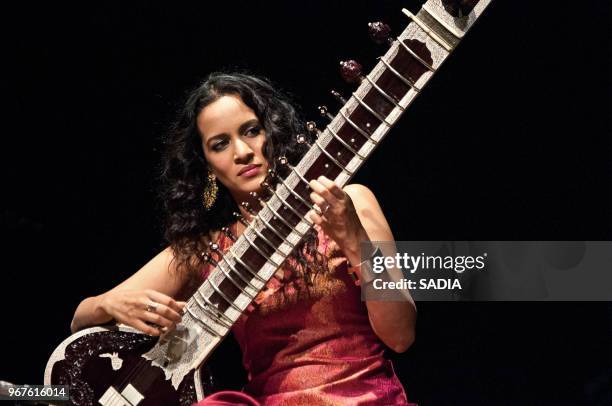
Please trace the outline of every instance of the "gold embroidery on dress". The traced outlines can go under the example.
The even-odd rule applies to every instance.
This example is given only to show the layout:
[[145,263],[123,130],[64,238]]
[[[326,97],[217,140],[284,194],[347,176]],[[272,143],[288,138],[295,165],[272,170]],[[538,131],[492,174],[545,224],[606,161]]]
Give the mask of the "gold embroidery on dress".
[[346,285],[338,276],[337,269],[348,262],[334,241],[325,236],[320,235],[324,240],[325,250],[324,254],[327,259],[327,271],[309,275],[311,284],[307,287],[303,278],[297,276],[294,270],[297,265],[294,259],[289,258],[279,273],[284,276],[279,280],[275,275],[266,288],[256,297],[255,301],[258,305],[256,311],[262,316],[282,310],[303,300],[310,301],[317,301],[324,297],[340,294],[346,291]]

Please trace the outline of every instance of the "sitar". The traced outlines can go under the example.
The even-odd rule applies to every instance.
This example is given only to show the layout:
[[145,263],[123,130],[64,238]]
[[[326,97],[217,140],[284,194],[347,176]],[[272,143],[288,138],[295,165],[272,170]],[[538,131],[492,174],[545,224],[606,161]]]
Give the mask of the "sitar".
[[[363,75],[360,64],[354,61],[341,62],[341,74],[345,80],[359,84],[357,89],[346,99],[336,92],[332,92],[343,105],[334,117],[322,106],[321,113],[332,119],[321,132],[311,123],[311,129],[318,133],[304,157],[294,166],[281,157],[279,164],[286,167],[288,175],[278,178],[267,197],[242,234],[226,252],[221,252],[216,244],[210,244],[209,250],[216,253],[213,270],[188,301],[182,320],[176,329],[159,337],[152,337],[129,327],[119,325],[88,328],[70,336],[57,347],[49,359],[44,376],[44,384],[69,385],[70,402],[75,405],[143,406],[156,405],[190,405],[209,394],[210,382],[202,367],[248,306],[282,265],[312,226],[306,215],[313,207],[309,198],[308,181],[323,175],[343,186],[350,180],[452,52],[488,5],[491,0],[428,0],[415,15],[405,9],[401,11],[410,19],[403,32],[395,38],[391,37],[389,26],[380,22],[369,24],[370,37],[378,43],[389,43],[389,48],[368,75]],[[306,143],[308,138],[298,135],[295,142]]]

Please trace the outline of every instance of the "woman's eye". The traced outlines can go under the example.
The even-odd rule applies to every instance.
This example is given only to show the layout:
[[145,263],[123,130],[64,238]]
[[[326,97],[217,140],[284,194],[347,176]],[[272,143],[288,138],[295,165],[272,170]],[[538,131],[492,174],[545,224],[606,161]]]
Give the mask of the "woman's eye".
[[247,136],[251,136],[253,137],[259,135],[262,129],[262,127],[260,126],[256,126],[247,130],[246,134]]
[[214,151],[219,151],[223,149],[224,149],[227,144],[228,143],[224,140],[225,141],[220,141],[213,144],[211,148]]

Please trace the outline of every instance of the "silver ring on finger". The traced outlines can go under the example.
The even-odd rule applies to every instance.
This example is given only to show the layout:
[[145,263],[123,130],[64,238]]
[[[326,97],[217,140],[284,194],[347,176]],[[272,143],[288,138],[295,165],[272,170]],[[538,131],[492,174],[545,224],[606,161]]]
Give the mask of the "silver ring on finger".
[[156,308],[157,310],[158,303],[151,301],[146,307],[145,309],[147,312],[156,313]]

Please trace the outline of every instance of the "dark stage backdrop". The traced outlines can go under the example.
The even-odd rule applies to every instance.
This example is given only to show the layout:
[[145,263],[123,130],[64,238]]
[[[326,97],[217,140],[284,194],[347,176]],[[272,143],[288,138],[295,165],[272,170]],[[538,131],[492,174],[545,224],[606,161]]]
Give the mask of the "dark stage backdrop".
[[[80,299],[107,290],[131,274],[164,247],[155,192],[161,138],[187,91],[212,71],[239,69],[267,76],[292,95],[307,117],[317,120],[316,105],[325,103],[337,111],[328,89],[349,90],[337,76],[338,60],[355,57],[369,69],[384,50],[367,40],[367,22],[384,18],[398,34],[407,23],[400,8],[418,9],[418,1],[269,1],[172,3],[132,2],[82,2],[78,5],[6,3],[0,16],[2,131],[0,172],[2,179],[1,219],[2,249],[0,379],[21,383],[41,383],[47,356],[68,333],[72,314]],[[369,186],[377,195],[398,240],[612,240],[610,184],[612,172],[609,108],[610,5],[602,1],[562,2],[513,2],[495,1],[354,180]],[[544,405],[610,404],[611,311],[608,303],[419,303],[417,341],[407,353],[393,356],[397,371],[411,399],[423,405],[511,404]],[[228,386],[240,386],[242,381],[227,373],[241,369],[238,351],[231,341],[222,353]]]

